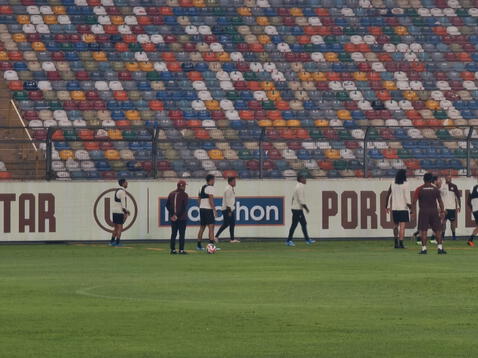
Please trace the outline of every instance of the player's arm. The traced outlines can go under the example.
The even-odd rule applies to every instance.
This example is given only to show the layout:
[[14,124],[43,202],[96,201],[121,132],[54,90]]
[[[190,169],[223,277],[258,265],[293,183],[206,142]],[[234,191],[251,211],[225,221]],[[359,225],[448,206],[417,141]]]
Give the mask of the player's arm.
[[130,213],[126,206],[126,192],[123,190],[121,190],[119,194],[122,210],[125,215],[130,215]]
[[310,211],[307,205],[306,206],[305,197],[305,193],[303,188],[301,186],[298,191],[298,199],[299,203],[304,210],[308,213],[310,212]]
[[390,186],[387,192],[387,194],[385,200],[385,207],[388,214],[390,212],[391,202],[390,197],[391,199],[391,186]]
[[440,213],[443,215],[445,211],[444,209],[444,205],[443,201],[439,192],[438,191],[437,200],[439,204],[440,209]]
[[472,209],[472,193],[469,193],[467,200],[467,204],[470,209]]
[[227,211],[229,216],[232,216],[232,210],[233,210],[232,206],[229,206],[229,205],[232,200],[231,201],[232,195],[232,191],[229,189],[224,192],[224,201],[226,208]]
[[458,213],[461,209],[461,194],[456,185],[454,185],[454,187],[455,200]]
[[208,198],[209,202],[210,205],[213,210],[215,218],[216,216],[217,218],[217,211],[214,204],[214,196],[212,194],[208,194]]
[[415,191],[413,195],[411,206],[412,210],[416,207],[416,203],[418,199],[421,188],[422,187],[418,187]]

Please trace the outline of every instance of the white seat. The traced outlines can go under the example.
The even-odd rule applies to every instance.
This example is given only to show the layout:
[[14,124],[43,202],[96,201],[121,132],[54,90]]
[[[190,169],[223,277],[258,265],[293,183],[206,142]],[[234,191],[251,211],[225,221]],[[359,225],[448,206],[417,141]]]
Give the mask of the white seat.
[[68,171],[76,171],[80,169],[80,166],[78,162],[71,158],[68,158],[66,162],[66,167]]
[[52,170],[55,171],[61,171],[65,170],[65,166],[63,161],[59,160],[52,160]]
[[88,151],[83,149],[80,149],[75,151],[75,158],[78,160],[89,160],[90,158]]
[[209,159],[206,159],[201,161],[201,164],[204,170],[211,171],[215,170],[217,169],[213,161]]
[[83,160],[85,161],[81,161],[80,164],[81,169],[85,171],[96,171],[95,165],[93,161],[89,160]]

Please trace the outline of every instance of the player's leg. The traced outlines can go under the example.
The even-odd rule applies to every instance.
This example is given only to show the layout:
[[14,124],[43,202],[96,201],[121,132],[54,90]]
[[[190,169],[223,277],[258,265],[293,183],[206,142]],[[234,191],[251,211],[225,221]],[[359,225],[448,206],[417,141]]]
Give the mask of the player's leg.
[[431,225],[430,225],[434,233],[437,243],[438,254],[446,254],[446,252],[443,247],[443,237],[441,229],[442,227],[442,221],[438,214],[434,215],[433,214]]
[[467,242],[467,245],[473,247],[475,246],[474,241],[475,237],[478,233],[478,211],[474,211],[473,214],[475,222],[475,226],[476,225],[472,233]]
[[195,247],[199,250],[203,250],[202,245],[202,239],[204,231],[206,227],[206,226],[201,224],[201,225],[198,232],[197,241],[197,247]]
[[123,224],[117,224],[117,228],[116,241],[116,246],[118,246],[120,245],[120,241],[122,234],[123,228]]
[[116,244],[117,227],[117,224],[114,223],[113,226],[112,234],[110,242],[110,245],[113,246]]
[[187,222],[186,220],[182,220],[178,222],[179,240],[179,253],[181,254],[185,254],[185,234],[186,230]]
[[215,235],[216,241],[218,241],[219,237],[222,233],[230,224],[230,220],[229,211],[227,210],[225,210],[221,213],[223,213],[223,223]]
[[430,222],[428,213],[420,211],[418,217],[418,225],[417,227],[419,231],[421,243],[421,249],[420,254],[427,254],[427,232],[429,225]]
[[299,222],[299,210],[292,210],[292,221],[287,240],[287,244],[292,246],[293,244],[293,236],[296,228]]
[[171,228],[170,247],[170,253],[172,254],[176,254],[176,239],[178,232],[178,220],[175,220],[177,221],[171,223]]
[[405,248],[404,246],[404,242],[405,230],[406,222],[400,222],[398,228],[399,233],[398,242],[398,247],[401,248]]
[[299,223],[300,223],[304,238],[306,242],[306,243],[311,244],[315,242],[314,240],[311,240],[308,233],[307,224],[306,218],[303,212],[304,211],[300,211],[299,219]]
[[[450,221],[450,225],[452,233],[452,240],[456,240],[456,232],[457,224],[457,220],[456,215],[453,220]],[[444,236],[444,233],[443,234]]]
[[420,230],[420,238],[422,246],[421,249],[420,254],[427,254],[427,231],[425,230]]
[[229,228],[230,236],[230,241],[234,243],[237,242],[239,242],[240,241],[235,238],[235,225],[236,223],[235,212],[233,212],[230,218]]
[[210,243],[214,243],[215,242],[214,233],[214,224],[209,224],[207,225],[208,229],[208,238]]

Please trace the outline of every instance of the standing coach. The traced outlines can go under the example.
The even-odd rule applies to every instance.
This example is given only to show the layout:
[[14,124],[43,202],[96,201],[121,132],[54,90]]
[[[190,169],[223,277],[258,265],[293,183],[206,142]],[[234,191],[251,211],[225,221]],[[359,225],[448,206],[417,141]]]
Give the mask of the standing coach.
[[185,235],[187,223],[188,195],[185,191],[186,183],[184,180],[179,180],[177,184],[177,189],[171,192],[168,197],[166,205],[169,213],[171,222],[170,253],[173,255],[177,254],[176,247],[176,238],[179,232],[179,254],[186,254],[185,249]]

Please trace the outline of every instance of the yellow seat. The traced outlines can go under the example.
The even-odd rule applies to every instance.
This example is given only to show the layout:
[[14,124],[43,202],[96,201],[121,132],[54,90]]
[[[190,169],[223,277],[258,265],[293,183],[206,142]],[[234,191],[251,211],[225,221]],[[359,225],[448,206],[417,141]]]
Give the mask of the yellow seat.
[[340,154],[339,150],[331,149],[326,149],[324,155],[329,159],[340,159]]
[[83,42],[88,43],[95,43],[96,41],[95,35],[91,34],[83,34],[82,37]]
[[59,154],[59,155],[62,160],[66,160],[72,158],[70,159],[74,159],[74,154],[72,150],[61,150]]
[[291,120],[287,120],[287,123],[286,123],[288,127],[301,127],[301,123],[300,120],[297,120],[293,119]]
[[106,61],[108,60],[105,52],[101,51],[96,51],[92,53],[92,55],[93,59],[97,61]]
[[365,81],[367,80],[367,76],[365,72],[357,71],[353,73],[353,76],[356,81]]
[[66,14],[66,10],[64,6],[54,6],[53,5],[52,10],[55,13],[53,14],[60,15],[64,15]]
[[150,62],[140,62],[139,64],[140,70],[146,72],[150,72],[154,70],[154,65]]
[[280,100],[281,99],[280,94],[280,92],[275,90],[271,90],[273,91],[267,91],[266,94],[269,100],[274,101]]
[[114,25],[120,25],[124,24],[124,20],[122,16],[114,15],[116,16],[111,16],[110,19],[111,19],[111,23]]
[[117,129],[109,129],[108,132],[108,136],[110,139],[114,139],[118,140],[123,139],[122,136],[121,131]]
[[44,15],[43,19],[45,24],[50,25],[59,23],[57,21],[57,17],[54,15]]
[[35,51],[46,51],[46,49],[44,43],[39,41],[36,41],[32,43],[32,49]]
[[0,61],[9,61],[9,57],[6,51],[0,51]]
[[204,0],[193,0],[193,5],[196,7],[204,8],[206,5]]
[[453,120],[451,119],[445,119],[445,121],[444,119],[442,123],[443,125],[444,126],[454,126],[455,124]]
[[397,90],[397,88],[395,82],[390,80],[385,80],[387,81],[383,81],[383,87],[388,90]]
[[430,99],[426,101],[425,104],[427,108],[433,111],[435,110],[439,110],[440,108],[440,104],[439,102],[435,100]]
[[224,52],[222,52],[217,55],[218,60],[222,62],[228,62],[230,61],[230,57],[228,53]]
[[215,100],[208,100],[204,101],[206,108],[209,110],[219,111],[221,109],[219,101]]
[[240,16],[251,16],[252,14],[251,9],[247,7],[241,7],[237,8],[237,11]]
[[287,122],[285,120],[281,119],[277,119],[277,120],[272,121],[272,126],[277,127],[283,127],[287,126]]
[[214,160],[220,160],[224,159],[224,157],[222,151],[218,149],[212,149],[211,151],[210,149],[208,153],[210,158]]
[[24,24],[30,24],[30,17],[27,15],[18,15],[17,17],[17,21],[18,23],[23,25]]
[[411,101],[418,101],[419,99],[419,98],[418,94],[414,91],[410,90],[407,90],[403,92],[403,97],[408,100]]
[[351,114],[348,110],[342,109],[344,110],[339,110],[337,111],[337,115],[338,119],[343,120],[350,120],[352,119]]
[[133,72],[139,71],[140,68],[138,63],[134,62],[129,62],[125,64],[126,70]]
[[27,40],[27,39],[24,33],[16,33],[12,35],[12,38],[14,42],[26,42]]
[[329,62],[339,62],[338,56],[337,53],[331,52],[326,52],[324,56],[326,61]]
[[318,119],[316,120],[315,120],[314,124],[316,125],[314,126],[321,127],[326,127],[330,124],[329,123],[327,120],[323,119]]
[[271,41],[270,37],[268,35],[262,34],[263,35],[258,35],[257,38],[259,43],[264,45],[270,43]]
[[135,110],[129,110],[125,112],[125,115],[128,120],[140,120],[141,118],[139,111]]
[[291,8],[289,12],[290,12],[291,16],[297,17],[301,17],[304,16],[303,13],[302,9],[298,8]]
[[312,74],[312,76],[314,81],[327,81],[327,77],[325,73],[323,72],[316,72]]
[[268,26],[269,24],[269,22],[268,17],[264,16],[259,16],[257,17],[256,18],[256,23],[260,26]]
[[71,97],[73,100],[77,100],[82,101],[86,99],[85,94],[83,91],[79,91],[80,90],[76,91],[71,91]]
[[298,76],[301,81],[310,81],[314,78],[313,77],[310,73],[305,71],[300,71],[302,72],[299,72]]
[[120,155],[119,151],[118,151],[114,149],[108,149],[110,150],[106,150],[104,153],[105,158],[109,160],[120,160]]
[[275,89],[275,86],[273,82],[269,81],[265,81],[261,83],[261,85],[262,89],[266,91],[270,91]]
[[258,125],[261,127],[268,127],[272,126],[272,122],[271,120],[263,119],[258,121]]
[[394,29],[394,31],[396,34],[401,36],[408,35],[408,31],[407,27],[403,26],[396,26]]

